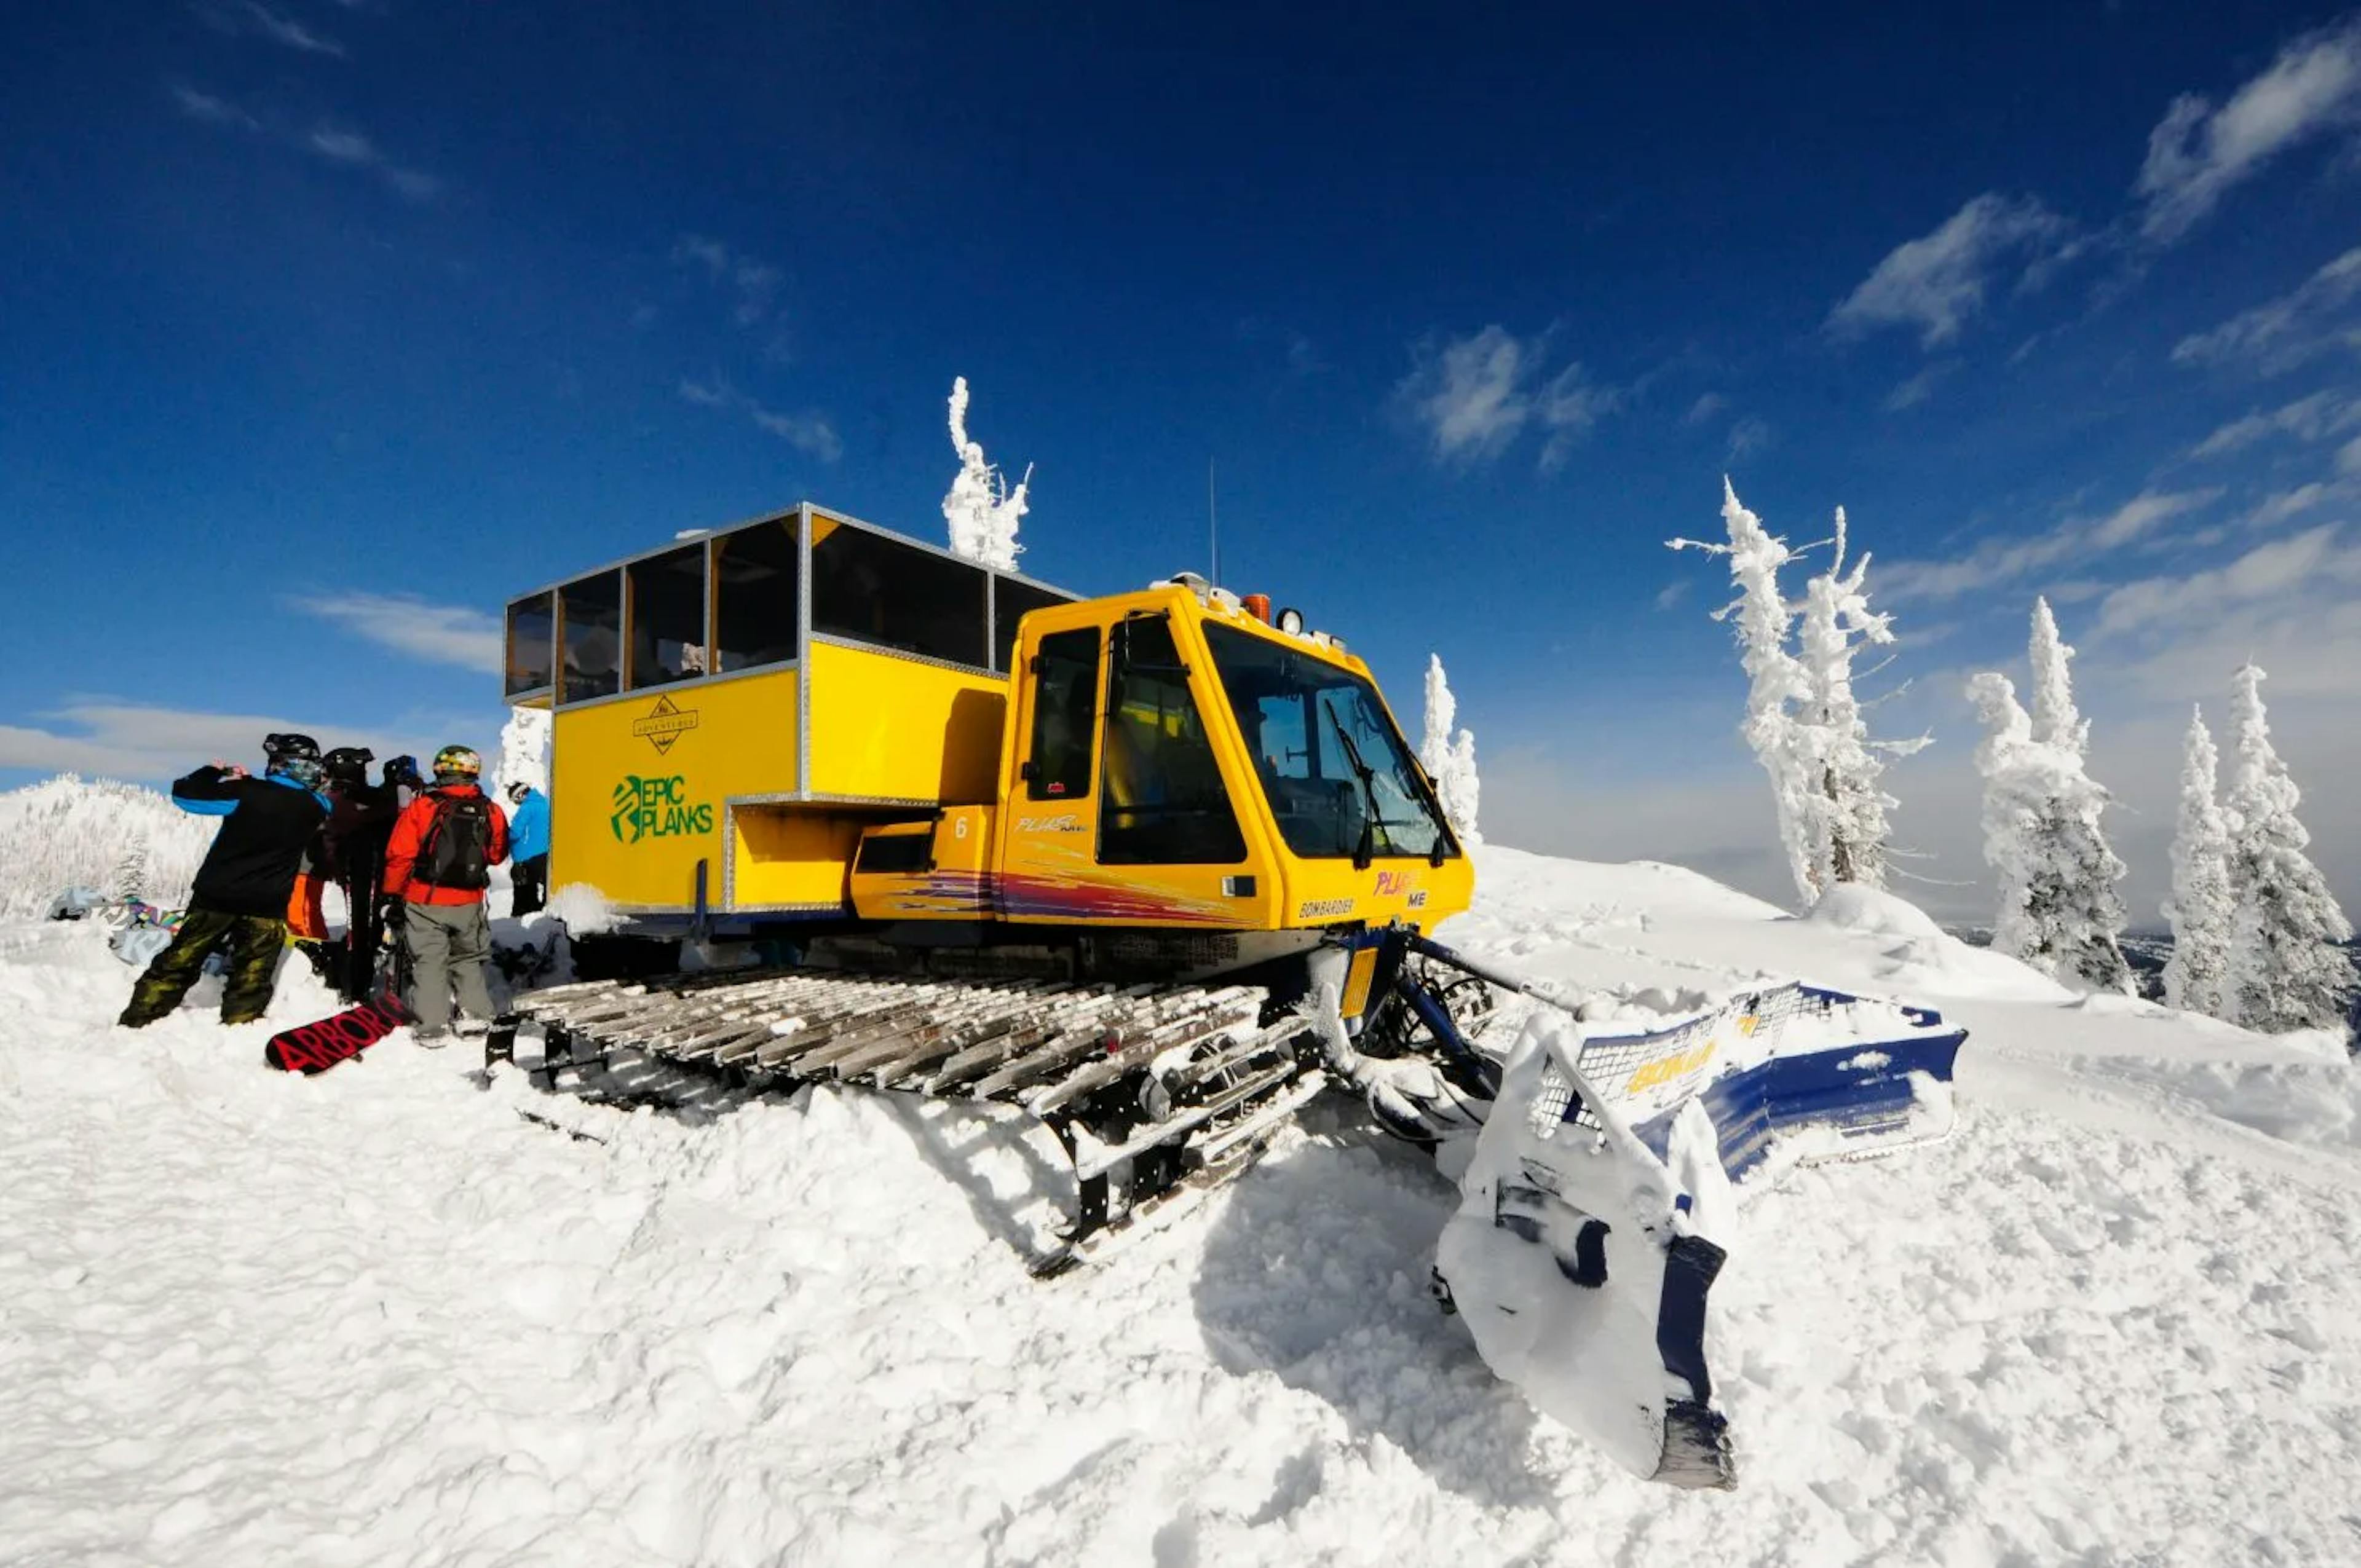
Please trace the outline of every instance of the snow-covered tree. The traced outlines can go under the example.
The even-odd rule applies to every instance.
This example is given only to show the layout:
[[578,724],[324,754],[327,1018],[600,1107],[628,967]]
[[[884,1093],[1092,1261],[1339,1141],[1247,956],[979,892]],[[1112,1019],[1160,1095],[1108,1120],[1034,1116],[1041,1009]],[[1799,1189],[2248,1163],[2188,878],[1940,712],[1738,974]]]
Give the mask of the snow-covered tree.
[[1722,516],[1728,535],[1727,544],[1675,539],[1671,548],[1694,548],[1726,556],[1739,598],[1716,613],[1716,619],[1734,621],[1742,666],[1750,680],[1748,708],[1741,731],[1772,784],[1781,843],[1800,896],[1807,905],[1819,895],[1807,826],[1812,814],[1809,751],[1797,735],[1796,709],[1810,699],[1810,685],[1806,668],[1785,646],[1795,615],[1780,589],[1778,573],[1794,556],[1784,541],[1769,533],[1758,515],[1743,506],[1726,477]]
[[222,819],[182,812],[153,790],[109,780],[85,781],[68,773],[0,795],[0,919],[39,915],[59,894],[76,886],[105,894],[119,889],[136,844],[141,894],[148,901],[171,908],[186,901],[192,878]]
[[553,716],[547,708],[514,707],[501,731],[499,760],[491,779],[495,795],[504,800],[509,785],[522,782],[546,795],[549,788],[549,758]]
[[126,903],[145,898],[152,878],[148,834],[144,827],[136,824],[126,828],[123,850],[115,864],[112,880],[112,893],[115,900]]
[[1425,710],[1420,754],[1421,764],[1434,782],[1439,801],[1454,830],[1464,843],[1481,843],[1477,822],[1480,790],[1472,732],[1464,728],[1452,734],[1457,707],[1439,655],[1431,654],[1425,683]]
[[[1728,557],[1739,597],[1715,616],[1733,622],[1751,687],[1743,734],[1773,785],[1782,845],[1801,898],[1808,905],[1839,881],[1883,886],[1893,801],[1881,785],[1886,758],[1920,750],[1928,740],[1888,742],[1871,740],[1854,688],[1853,659],[1862,643],[1892,644],[1891,617],[1870,611],[1866,590],[1867,554],[1846,568],[1846,514],[1839,508],[1832,565],[1809,582],[1800,610],[1782,595],[1778,573],[1798,554],[1765,529],[1759,516],[1741,505],[1726,477],[1723,513],[1728,543],[1674,539],[1672,548],[1695,548]],[[1796,652],[1789,652],[1788,638],[1801,619]]]
[[2173,1007],[2216,1017],[2229,1016],[2229,996],[2226,983],[2231,934],[2236,902],[2231,883],[2227,829],[2216,795],[2218,761],[2216,749],[2200,711],[2194,711],[2187,738],[2176,834],[2172,847],[2172,885],[2162,911],[2173,932],[2173,950],[2163,973],[2166,1002]]
[[1975,757],[1983,783],[1984,854],[2000,884],[1993,947],[2057,977],[2107,990],[2129,992],[2134,982],[2118,942],[2126,919],[2117,886],[2126,869],[2107,844],[2101,819],[2110,796],[2088,776],[2082,752],[2088,728],[2074,712],[2066,664],[2072,652],[2058,640],[2054,620],[2044,602],[2037,606],[2031,648],[2036,674],[2036,714],[2028,717],[2006,677],[1992,672],[1974,675],[1968,689],[1986,732]]
[[2345,993],[2355,980],[2351,959],[2340,944],[2351,938],[2354,930],[2308,853],[2309,835],[2296,816],[2301,795],[2272,744],[2260,687],[2265,673],[2250,663],[2236,672],[2234,707],[2235,762],[2228,800],[2231,877],[2237,902],[2232,926],[2228,981],[2235,1021],[2268,1032],[2337,1025],[2343,1020]]
[[1024,478],[1011,488],[999,469],[987,462],[981,444],[971,439],[965,423],[970,394],[964,377],[956,378],[950,400],[950,433],[961,466],[942,502],[952,553],[996,570],[1013,570],[1022,548],[1016,542],[1019,522],[1028,509],[1029,464]]
[[1821,891],[1839,882],[1883,887],[1891,831],[1888,811],[1896,802],[1881,786],[1887,756],[1910,754],[1929,741],[1872,741],[1853,685],[1852,659],[1863,643],[1892,645],[1891,616],[1871,611],[1864,584],[1871,557],[1865,553],[1846,571],[1847,518],[1841,506],[1836,510],[1832,564],[1808,583],[1798,636],[1799,660],[1806,674],[1806,693],[1795,737],[1806,751],[1807,789],[1803,803],[1814,886]]

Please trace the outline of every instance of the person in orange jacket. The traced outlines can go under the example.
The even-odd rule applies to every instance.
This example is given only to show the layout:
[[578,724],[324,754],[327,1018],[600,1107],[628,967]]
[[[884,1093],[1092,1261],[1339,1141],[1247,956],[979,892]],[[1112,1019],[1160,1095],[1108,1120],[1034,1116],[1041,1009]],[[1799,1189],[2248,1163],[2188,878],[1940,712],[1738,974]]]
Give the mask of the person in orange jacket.
[[486,1033],[496,1012],[489,990],[490,936],[485,898],[489,868],[506,859],[510,841],[506,817],[479,787],[480,756],[465,746],[447,746],[433,759],[434,784],[401,810],[387,846],[384,879],[389,921],[399,927],[412,981],[406,1003],[414,1020],[413,1037],[421,1046],[441,1047],[451,1030],[453,991],[456,990],[460,1012],[459,1033]]

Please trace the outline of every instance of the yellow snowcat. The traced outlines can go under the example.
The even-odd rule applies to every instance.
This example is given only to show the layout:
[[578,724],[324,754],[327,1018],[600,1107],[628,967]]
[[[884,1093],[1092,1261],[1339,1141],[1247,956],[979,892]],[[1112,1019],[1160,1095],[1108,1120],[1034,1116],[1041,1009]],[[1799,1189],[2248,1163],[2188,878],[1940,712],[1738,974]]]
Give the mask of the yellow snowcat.
[[[1245,1170],[1305,1103],[1332,1085],[1359,1094],[1380,1126],[1485,1170],[1483,1237],[1456,1244],[1447,1285],[1495,1365],[1546,1353],[1487,1343],[1494,1321],[1556,1321],[1533,1289],[1583,1297],[1565,1332],[1598,1345],[1627,1333],[1651,1369],[1596,1436],[1642,1474],[1693,1485],[1728,1485],[1730,1453],[1702,1365],[1703,1299],[1721,1253],[1686,1223],[1678,1112],[1709,1090],[1715,1158],[1741,1174],[1791,1124],[1833,1125],[1854,1151],[1927,1134],[1928,1109],[1912,1077],[1947,1078],[1960,1036],[1916,1009],[1835,1029],[1845,1053],[1779,1051],[1793,1018],[1816,1040],[1837,1011],[1883,1005],[1788,986],[1649,1035],[1591,1037],[1558,1005],[1503,1058],[1475,1043],[1499,989],[1564,1004],[1554,989],[1486,969],[1433,941],[1433,926],[1471,903],[1473,866],[1364,663],[1299,614],[1182,573],[1138,591],[1084,598],[811,505],[686,538],[516,598],[507,606],[506,698],[553,708],[551,883],[570,912],[594,905],[620,932],[575,941],[577,980],[521,995],[517,1007],[543,1033],[545,1083],[629,1052],[754,1090],[819,1082],[1016,1104],[1044,1122],[1073,1158],[1079,1206],[1067,1244],[1036,1266],[1054,1274],[1142,1214],[1198,1196]],[[1489,1121],[1535,1148],[1471,1153]],[[1526,1086],[1514,1115],[1490,1116],[1505,1077]]]

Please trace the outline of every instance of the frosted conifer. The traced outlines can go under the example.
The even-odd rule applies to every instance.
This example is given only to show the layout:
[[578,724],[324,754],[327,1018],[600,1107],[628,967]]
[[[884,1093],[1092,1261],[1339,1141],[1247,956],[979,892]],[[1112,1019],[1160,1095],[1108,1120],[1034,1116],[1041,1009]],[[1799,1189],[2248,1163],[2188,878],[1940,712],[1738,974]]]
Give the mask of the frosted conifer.
[[2228,800],[2231,877],[2237,901],[2231,931],[2228,981],[2235,1021],[2266,1033],[2337,1025],[2343,1018],[2345,993],[2354,981],[2352,961],[2340,944],[2351,938],[2354,930],[2307,852],[2310,836],[2295,815],[2301,795],[2269,740],[2267,713],[2259,690],[2265,673],[2250,663],[2237,672],[2234,705],[2235,762]]
[[2194,712],[2187,738],[2176,834],[2172,847],[2172,889],[2162,911],[2173,932],[2173,949],[2163,973],[2166,1002],[2172,1007],[2216,1017],[2229,1016],[2227,970],[2232,927],[2237,903],[2231,886],[2227,829],[2216,795],[2218,761],[2216,750],[2200,710]]
[[548,708],[512,707],[501,731],[499,761],[492,775],[491,787],[495,795],[504,801],[510,785],[522,782],[546,795],[550,787],[549,761],[553,715]]
[[1463,728],[1454,739],[1452,729],[1457,707],[1439,655],[1432,654],[1425,680],[1425,707],[1420,754],[1421,763],[1435,784],[1440,804],[1455,834],[1466,844],[1481,842],[1477,822],[1480,784],[1477,773],[1473,733]]
[[1862,643],[1893,644],[1890,616],[1871,612],[1864,586],[1871,557],[1865,554],[1846,571],[1847,520],[1842,507],[1836,510],[1832,565],[1808,583],[1798,638],[1799,660],[1806,675],[1806,696],[1796,738],[1805,749],[1810,787],[1803,800],[1814,885],[1822,891],[1838,882],[1883,887],[1891,828],[1887,812],[1895,803],[1881,786],[1886,755],[1913,753],[1927,743],[1925,740],[1894,742],[1872,741],[1853,685],[1852,660]]
[[1974,676],[1969,688],[1987,733],[1975,756],[1984,784],[1985,857],[2000,882],[1993,946],[2059,978],[2121,992],[2132,990],[2132,975],[2118,943],[2126,917],[2116,886],[2126,870],[2107,844],[2101,819],[2110,797],[2087,775],[2082,756],[2088,728],[2074,711],[2067,666],[2072,652],[2059,639],[2045,601],[2037,605],[2030,651],[2035,669],[2036,712],[2028,718],[2005,677],[1989,673]]
[[134,825],[127,831],[123,850],[115,868],[112,893],[116,902],[128,903],[145,898],[151,877],[148,835],[144,828]]
[[1016,542],[1019,523],[1028,508],[1029,465],[1025,477],[1011,488],[1000,470],[987,462],[981,444],[971,439],[965,423],[970,394],[964,377],[956,378],[949,402],[950,436],[961,466],[943,500],[942,509],[949,529],[950,548],[956,554],[995,570],[1013,571],[1022,548]]

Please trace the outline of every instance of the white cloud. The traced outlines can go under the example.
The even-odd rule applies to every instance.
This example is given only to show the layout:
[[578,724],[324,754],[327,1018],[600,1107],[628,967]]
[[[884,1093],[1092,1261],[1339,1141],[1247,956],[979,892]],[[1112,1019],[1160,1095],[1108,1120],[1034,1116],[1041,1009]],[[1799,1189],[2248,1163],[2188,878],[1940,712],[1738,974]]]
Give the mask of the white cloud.
[[1496,323],[1471,335],[1437,345],[1432,339],[1412,348],[1413,368],[1395,388],[1395,400],[1427,434],[1435,458],[1447,463],[1469,463],[1496,457],[1531,424],[1548,432],[1540,461],[1544,468],[1557,466],[1597,420],[1621,405],[1621,391],[1590,382],[1579,362],[1570,362],[1543,380],[1552,331],[1522,342]]
[[442,742],[384,733],[353,736],[348,727],[280,717],[205,712],[93,698],[74,700],[60,709],[37,716],[58,728],[0,724],[0,768],[25,768],[49,773],[66,771],[138,781],[167,781],[214,758],[259,768],[262,737],[276,730],[312,734],[324,747],[366,743],[380,756],[428,754]]
[[1728,406],[1729,400],[1720,393],[1709,391],[1699,396],[1684,417],[1684,424],[1695,426],[1708,422]]
[[1859,337],[1883,326],[1916,326],[1923,347],[1930,349],[1955,339],[1967,321],[1982,310],[1987,291],[2013,263],[2024,262],[2020,276],[2036,285],[2067,253],[2070,224],[2035,200],[1987,192],[1974,198],[1932,233],[1896,247],[1830,313],[1826,326],[1838,336]]
[[206,0],[195,7],[199,15],[218,30],[235,36],[260,37],[296,51],[344,59],[347,53],[342,43],[319,33],[296,17],[280,13],[255,0]]
[[694,234],[681,235],[671,255],[675,264],[702,269],[715,284],[733,297],[732,318],[740,326],[751,327],[772,318],[774,297],[785,277],[781,269],[730,247],[719,239]]
[[2329,348],[2361,349],[2361,327],[2344,310],[2361,291],[2361,247],[2355,247],[2330,261],[2291,292],[2240,313],[2211,331],[2183,338],[2171,351],[2174,362],[2185,365],[2247,364],[2267,373],[2279,373]]
[[471,607],[438,605],[411,597],[358,592],[337,595],[298,596],[289,602],[298,610],[339,624],[360,637],[427,662],[448,663],[483,672],[498,672],[503,661],[503,628],[499,617]]
[[2071,517],[2046,532],[2027,537],[1982,539],[1967,554],[1944,561],[1902,561],[1886,565],[1880,574],[1879,589],[1891,598],[1940,599],[2020,579],[2061,563],[2087,566],[2090,557],[2147,540],[2169,521],[2212,502],[2222,493],[2217,488],[2174,492],[2145,491],[2110,513],[2097,517]]
[[1946,360],[1930,363],[1915,374],[1895,386],[1885,400],[1884,406],[1888,412],[1901,412],[1923,403],[1930,398],[1936,385],[1958,368],[1958,360]]
[[2175,99],[2152,134],[2136,190],[2146,204],[2142,231],[2151,240],[2167,243],[2179,239],[2209,214],[2230,189],[2256,173],[2274,156],[2323,132],[2353,125],[2361,115],[2361,23],[2348,22],[2340,28],[2311,34],[2287,46],[2267,70],[2240,86],[2218,110],[2203,96],[2189,93]]
[[1725,466],[1734,466],[1773,444],[1773,433],[1768,422],[1758,416],[1746,415],[1734,422],[1730,432],[1725,455]]
[[2180,576],[2159,576],[2134,582],[2114,589],[2101,604],[2097,631],[2103,635],[2117,635],[2158,623],[2184,621],[2193,614],[2217,615],[2232,608],[2281,596],[2313,580],[2361,581],[2361,549],[2339,545],[2339,525],[2330,523],[2257,547],[2225,565]]
[[824,416],[813,411],[793,414],[775,411],[737,391],[729,382],[718,377],[710,383],[703,383],[684,376],[677,383],[676,390],[682,400],[697,406],[744,412],[753,424],[824,463],[838,462],[843,451],[840,438]]
[[313,129],[298,143],[306,150],[327,162],[376,174],[405,199],[423,202],[438,193],[442,181],[429,174],[398,165],[386,157],[368,137],[357,132],[323,125]]
[[2201,459],[2230,454],[2275,434],[2284,434],[2312,443],[2361,424],[2361,398],[2348,399],[2325,389],[2268,411],[2257,411],[2219,427],[2190,452],[2190,457]]
[[2271,493],[2238,520],[2242,526],[2253,529],[2268,528],[2314,508],[2338,492],[2338,487],[2313,481],[2290,490]]
[[254,131],[261,128],[258,121],[251,115],[233,103],[183,84],[174,84],[170,90],[173,100],[184,115],[202,122]]

